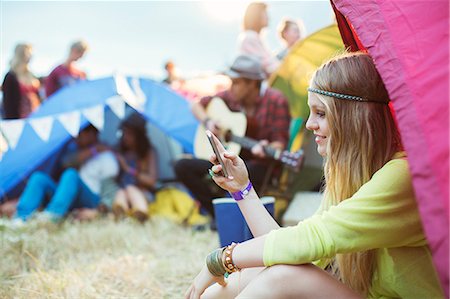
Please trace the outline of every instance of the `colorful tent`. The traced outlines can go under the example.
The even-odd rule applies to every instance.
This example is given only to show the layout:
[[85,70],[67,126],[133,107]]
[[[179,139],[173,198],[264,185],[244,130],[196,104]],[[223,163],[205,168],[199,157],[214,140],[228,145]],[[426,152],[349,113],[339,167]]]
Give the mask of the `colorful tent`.
[[333,56],[344,50],[344,46],[337,25],[333,24],[313,33],[297,43],[293,47],[285,58],[282,64],[276,72],[270,79],[271,86],[280,90],[288,97],[291,115],[296,118],[301,118],[305,121],[309,114],[309,108],[307,104],[307,89],[311,75],[321,64]]
[[190,111],[189,104],[185,99],[165,86],[148,79],[139,78],[128,78],[117,76],[85,82],[63,89],[56,93],[40,106],[38,110],[27,119],[10,121],[2,120],[0,124],[1,131],[9,142],[10,148],[2,157],[0,164],[0,198],[6,195],[20,183],[33,171],[44,164],[49,164],[67,141],[78,134],[78,130],[90,123],[104,131],[109,130],[112,135],[116,133],[108,127],[111,123],[104,123],[104,113],[117,115],[116,120],[124,118],[126,113],[126,107],[130,106],[144,115],[151,124],[180,143],[185,152],[193,152],[193,141],[198,123]]
[[445,0],[417,1],[393,1],[371,0],[358,1],[344,0],[333,0],[336,15],[344,42],[353,50],[365,48],[373,58],[392,100],[403,142],[408,155],[418,206],[424,229],[432,251],[436,268],[447,296],[449,287],[449,101],[449,2]]

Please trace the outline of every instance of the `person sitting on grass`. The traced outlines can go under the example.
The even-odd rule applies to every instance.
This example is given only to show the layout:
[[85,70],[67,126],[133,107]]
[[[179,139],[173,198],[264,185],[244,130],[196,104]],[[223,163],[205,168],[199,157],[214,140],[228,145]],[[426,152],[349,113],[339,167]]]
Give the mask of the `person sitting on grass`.
[[[215,157],[211,157],[213,180],[220,186],[230,192],[237,202],[255,238],[248,241],[215,250],[207,257],[205,265],[185,294],[186,298],[289,298],[444,298],[433,263],[431,253],[423,231],[417,207],[406,155],[402,150],[401,138],[390,110],[388,94],[370,56],[361,52],[339,56],[325,63],[315,72],[309,89],[308,102],[310,113],[306,127],[316,135],[317,151],[325,158],[324,171],[325,175],[324,200],[316,214],[295,226],[280,228],[263,206],[248,177],[248,173],[243,160],[234,154],[226,152],[219,140],[215,140],[229,174],[227,178],[217,175],[222,169]],[[230,274],[225,281],[225,273]]]
[[35,216],[41,221],[58,222],[72,210],[82,208],[89,208],[94,209],[98,207],[100,203],[100,194],[102,181],[108,178],[115,177],[118,173],[118,164],[113,154],[107,147],[98,141],[98,131],[94,126],[90,125],[83,129],[79,134],[75,141],[69,144],[61,162],[64,170],[58,183],[54,182],[48,174],[38,171],[32,174],[28,182],[24,191],[19,199],[16,213],[14,217],[18,222],[30,219],[34,214],[44,203],[46,199],[50,199],[43,212]]
[[135,113],[122,123],[121,127],[122,131],[122,136],[119,143],[119,148],[116,154],[121,170],[118,178],[120,189],[116,193],[113,205],[113,212],[117,219],[126,214],[129,214],[143,223],[148,217],[148,202],[153,199],[152,191],[154,191],[158,176],[157,169],[156,155],[147,134],[146,125],[146,121],[139,114]]

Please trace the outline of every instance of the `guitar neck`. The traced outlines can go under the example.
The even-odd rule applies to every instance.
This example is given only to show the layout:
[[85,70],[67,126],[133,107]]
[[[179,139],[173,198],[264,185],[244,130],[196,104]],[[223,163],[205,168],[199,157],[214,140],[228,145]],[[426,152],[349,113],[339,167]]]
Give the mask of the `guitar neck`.
[[[240,144],[243,148],[250,149],[254,146],[258,144],[259,142],[250,138],[246,137],[234,136],[236,135],[231,134],[230,141]],[[281,151],[275,149],[269,146],[265,146],[264,148],[264,152],[269,156],[275,159],[279,159]]]

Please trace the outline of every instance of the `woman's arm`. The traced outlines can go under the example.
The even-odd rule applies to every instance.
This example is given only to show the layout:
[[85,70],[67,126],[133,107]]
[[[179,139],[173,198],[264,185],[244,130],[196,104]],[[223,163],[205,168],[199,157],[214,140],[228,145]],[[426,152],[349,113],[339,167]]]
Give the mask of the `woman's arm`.
[[158,178],[157,168],[157,164],[155,155],[154,150],[151,150],[148,155],[147,159],[146,159],[148,164],[146,169],[148,170],[145,172],[138,172],[136,175],[136,179],[137,179],[139,183],[148,188],[153,188],[155,185]]
[[[245,196],[243,200],[236,201],[253,235],[256,237],[266,234],[272,230],[279,228],[279,226],[265,208],[253,187],[249,194]],[[231,176],[227,178],[220,176],[214,176],[213,179],[222,188],[230,192],[242,191],[247,185],[249,181],[248,174],[244,161],[235,154],[227,153],[218,139],[214,135],[214,140],[230,175]],[[216,164],[212,169],[215,173],[219,173],[223,167],[217,162],[215,155],[211,156],[211,163]]]

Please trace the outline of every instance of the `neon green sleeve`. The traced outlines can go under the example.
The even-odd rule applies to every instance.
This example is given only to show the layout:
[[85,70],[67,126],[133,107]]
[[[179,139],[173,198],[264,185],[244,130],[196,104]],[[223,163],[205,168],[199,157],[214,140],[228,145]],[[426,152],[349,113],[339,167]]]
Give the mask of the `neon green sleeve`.
[[420,220],[417,209],[407,162],[404,158],[389,161],[385,166],[375,173],[371,180],[362,186],[352,197],[325,211],[301,222],[297,226],[278,229],[269,233],[265,242],[264,253],[264,265],[269,266],[276,264],[300,264],[312,262],[324,258],[332,257],[339,253],[346,253],[377,248],[385,248],[407,246],[421,246],[426,244]]

